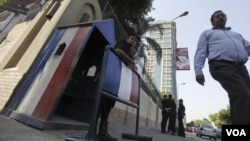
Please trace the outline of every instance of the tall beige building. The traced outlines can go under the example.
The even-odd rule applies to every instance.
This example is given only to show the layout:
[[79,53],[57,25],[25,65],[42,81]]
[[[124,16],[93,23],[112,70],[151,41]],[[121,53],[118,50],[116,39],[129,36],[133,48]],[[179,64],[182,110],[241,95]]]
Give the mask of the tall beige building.
[[147,66],[147,70],[150,76],[155,83],[160,92],[165,92],[170,93],[174,96],[176,92],[176,85],[175,70],[175,66],[173,66],[173,64],[175,65],[175,56],[175,50],[177,45],[176,38],[176,29],[175,22],[171,21],[168,21],[161,20],[153,22],[150,24],[156,24],[161,25],[161,26],[163,30],[161,32],[157,29],[150,30],[147,34],[147,36],[153,39],[158,43],[159,43],[162,49],[162,57],[159,63],[156,59],[156,54],[154,50],[150,49],[147,54],[148,55]]

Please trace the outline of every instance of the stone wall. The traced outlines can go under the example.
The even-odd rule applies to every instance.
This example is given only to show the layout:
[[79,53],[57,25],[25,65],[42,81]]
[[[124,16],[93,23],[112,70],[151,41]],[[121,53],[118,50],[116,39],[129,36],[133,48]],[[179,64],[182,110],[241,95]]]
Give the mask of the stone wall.
[[[141,89],[140,102],[140,107],[139,116],[140,114],[139,122],[139,126],[145,126],[154,128],[158,128],[160,127],[161,117],[161,110],[153,100]],[[135,126],[136,122],[136,115],[137,109],[122,103],[118,102],[116,102],[115,106],[112,110],[108,121],[116,123],[123,125],[130,126]]]
[[20,80],[22,78],[23,74],[16,72],[0,72],[0,98],[1,96],[0,101],[0,109],[2,109],[5,105],[9,98],[13,92],[14,89]]
[[[30,67],[41,50],[46,42],[48,38],[58,26],[66,25],[79,22],[81,18],[79,15],[83,14],[85,12],[89,14],[90,16],[89,20],[94,21],[101,19],[101,11],[97,0],[76,0],[72,1],[62,1],[59,8],[56,11],[51,19],[48,19],[46,16],[47,12],[49,12],[54,3],[53,1],[48,1],[42,9],[36,16],[34,19],[17,24],[11,29],[6,38],[3,42],[0,42],[0,105],[0,111],[1,111],[17,87],[19,81],[23,78],[23,74],[27,73]],[[20,19],[20,14],[15,16],[15,19]],[[79,13],[78,17],[72,17],[72,15],[78,15],[73,13]],[[86,9],[81,9],[84,7]]]

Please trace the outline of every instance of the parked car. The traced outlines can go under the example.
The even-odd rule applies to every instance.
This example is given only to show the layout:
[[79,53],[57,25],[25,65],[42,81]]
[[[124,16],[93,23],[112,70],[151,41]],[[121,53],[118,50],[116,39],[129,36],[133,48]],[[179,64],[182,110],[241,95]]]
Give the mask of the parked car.
[[212,138],[216,141],[216,130],[212,125],[208,124],[199,124],[199,126],[197,128],[196,132],[196,136],[203,137],[201,136],[209,137],[209,139],[213,139]]
[[193,127],[188,127],[187,126],[186,131],[189,132],[193,133]]
[[222,133],[221,128],[217,128],[219,129],[216,129],[216,137],[221,139],[222,135]]

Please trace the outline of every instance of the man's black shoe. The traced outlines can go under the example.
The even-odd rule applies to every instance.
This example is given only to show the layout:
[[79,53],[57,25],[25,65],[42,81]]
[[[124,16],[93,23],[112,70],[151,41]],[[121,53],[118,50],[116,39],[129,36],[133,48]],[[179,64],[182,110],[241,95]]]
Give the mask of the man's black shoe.
[[171,135],[175,135],[175,133],[173,132],[171,132]]
[[168,133],[165,131],[161,131],[161,133],[166,134],[164,133]]
[[185,138],[185,135],[177,135],[184,138]]

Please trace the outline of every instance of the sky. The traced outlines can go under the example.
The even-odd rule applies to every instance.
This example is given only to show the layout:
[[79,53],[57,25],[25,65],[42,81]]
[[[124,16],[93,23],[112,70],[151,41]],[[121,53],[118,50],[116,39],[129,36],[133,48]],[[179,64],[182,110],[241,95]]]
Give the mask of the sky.
[[[156,20],[163,20],[170,21],[184,12],[187,11],[190,13],[186,16],[180,17],[175,20],[177,29],[177,47],[188,47],[188,53],[190,62],[191,70],[179,70],[176,72],[177,90],[179,97],[184,100],[184,104],[186,108],[186,116],[187,122],[198,119],[202,119],[204,118],[209,119],[209,114],[214,114],[218,112],[222,109],[226,109],[229,104],[229,100],[226,91],[221,87],[219,83],[212,78],[209,72],[207,61],[207,59],[203,70],[205,78],[205,85],[203,86],[199,85],[195,80],[194,66],[193,61],[197,45],[197,42],[201,33],[202,32],[207,29],[211,29],[211,25],[210,18],[213,12],[217,10],[222,10],[227,16],[227,22],[226,26],[231,27],[233,31],[240,33],[246,40],[250,41],[250,7],[249,9],[250,1],[248,0],[238,0],[240,1],[232,0],[153,0],[153,10],[147,15],[152,17]],[[250,69],[250,60],[246,65],[249,71]],[[184,85],[181,83],[187,83]]]

